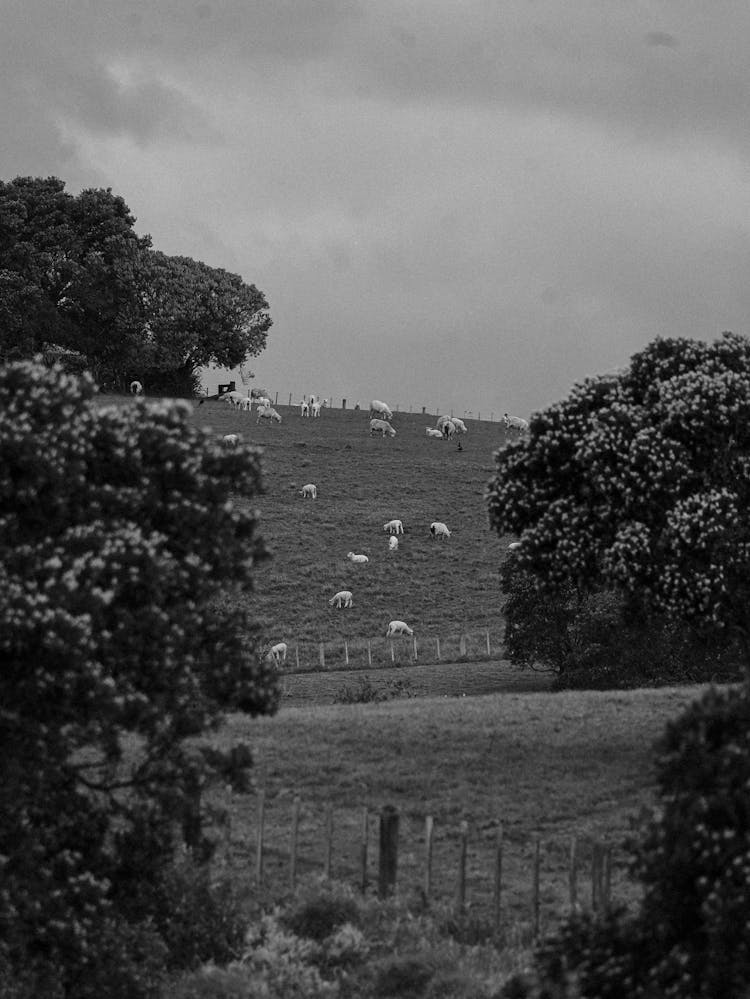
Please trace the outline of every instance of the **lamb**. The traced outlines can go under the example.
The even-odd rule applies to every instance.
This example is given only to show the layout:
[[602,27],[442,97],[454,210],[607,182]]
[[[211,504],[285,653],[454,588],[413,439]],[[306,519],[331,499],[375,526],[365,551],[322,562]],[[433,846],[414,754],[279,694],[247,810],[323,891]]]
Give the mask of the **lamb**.
[[271,647],[269,650],[268,656],[274,660],[277,665],[286,661],[288,648],[287,643],[283,642],[279,642]]
[[427,427],[426,430],[426,435],[432,438],[443,439],[442,431],[435,428]]
[[384,524],[383,529],[390,534],[403,534],[404,532],[402,521],[399,519],[394,519]]
[[300,413],[301,417],[310,417],[310,408],[308,403],[304,399],[299,403],[300,407]]
[[238,404],[238,408],[243,411],[252,412],[252,399],[249,397],[243,397]]
[[430,526],[430,532],[433,537],[448,538],[452,535],[446,524],[442,522],[432,522]]
[[330,605],[334,605],[339,608],[343,607],[347,608],[352,606],[353,593],[347,590],[343,590],[338,592],[328,601]]
[[256,400],[258,407],[271,408],[272,406],[271,399],[267,396],[257,396]]
[[239,442],[239,435],[235,433],[229,433],[231,434],[224,435],[222,439],[225,447],[235,449]]
[[398,538],[394,535],[389,536],[389,550],[394,551],[398,549],[399,543]]
[[513,429],[517,431],[518,436],[528,431],[530,423],[521,417],[509,416],[506,412],[503,417],[503,422],[506,430]]
[[355,554],[354,552],[350,552],[347,554],[347,558],[354,563],[368,563],[369,559],[367,555],[361,554]]
[[389,622],[386,638],[397,636],[395,635],[406,635],[413,636],[414,632],[404,621],[398,620],[393,620]]
[[130,384],[130,392],[131,394],[139,396],[143,394],[143,387],[141,382],[137,380],[133,380]]
[[443,426],[452,419],[446,414],[438,417],[436,423],[436,427],[442,434]]
[[311,414],[313,418],[320,417],[322,403],[316,400],[316,401],[312,403],[311,410]]
[[256,424],[262,419],[265,419],[281,423],[282,419],[278,412],[272,406],[263,406],[259,405],[257,412]]
[[303,498],[311,497],[314,501],[317,497],[317,487],[314,483],[310,483],[303,486],[300,492]]
[[378,419],[370,419],[370,436],[372,436],[375,432],[380,431],[383,438],[387,434],[392,437],[396,435],[396,430],[389,423],[384,420]]
[[240,392],[233,390],[221,395],[219,398],[223,401],[229,402],[232,406],[239,407],[245,398]]
[[372,400],[370,404],[370,417],[379,416],[386,420],[392,420],[392,412],[389,406],[385,403],[379,400]]
[[449,419],[448,421],[444,423],[442,429],[442,433],[445,439],[452,439],[456,432],[456,428],[453,420]]
[[464,421],[456,417],[452,417],[451,421],[454,425],[456,431],[463,434],[467,433],[467,429]]

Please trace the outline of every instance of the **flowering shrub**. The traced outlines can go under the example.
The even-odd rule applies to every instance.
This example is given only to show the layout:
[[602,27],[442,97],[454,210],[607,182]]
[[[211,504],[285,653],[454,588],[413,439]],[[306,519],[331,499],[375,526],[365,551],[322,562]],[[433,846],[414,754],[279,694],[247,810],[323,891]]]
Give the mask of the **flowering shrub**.
[[614,588],[633,595],[646,607],[711,634],[718,645],[740,640],[747,660],[750,629],[750,339],[727,333],[710,345],[682,339],[653,341],[621,374],[589,379],[574,387],[568,399],[532,416],[528,437],[507,444],[496,456],[497,473],[488,486],[487,499],[491,525],[501,534],[519,535],[522,547],[513,556],[542,593],[555,593],[572,586],[580,592]]
[[[222,753],[200,742],[200,735],[217,726],[227,709],[257,714],[275,709],[278,692],[272,666],[255,654],[255,627],[238,602],[222,600],[222,594],[250,588],[253,566],[266,555],[252,515],[232,497],[252,497],[261,487],[257,454],[245,448],[228,454],[188,421],[185,403],[143,403],[121,408],[96,406],[93,382],[30,362],[0,368],[0,866],[0,961],[51,982],[37,996],[100,996],[97,967],[108,961],[109,995],[120,995],[102,940],[134,938],[158,905],[160,874],[173,854],[173,828],[190,811],[200,839],[202,791],[214,776],[239,788],[246,787],[250,750],[242,744]],[[154,984],[142,981],[145,963],[129,959],[121,947],[129,981],[120,990],[131,997],[153,994]]]

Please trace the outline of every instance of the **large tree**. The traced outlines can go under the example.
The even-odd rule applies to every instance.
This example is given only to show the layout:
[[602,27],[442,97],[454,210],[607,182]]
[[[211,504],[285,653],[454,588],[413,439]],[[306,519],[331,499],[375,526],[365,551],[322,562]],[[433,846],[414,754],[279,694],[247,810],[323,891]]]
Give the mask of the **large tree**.
[[28,357],[52,345],[82,354],[99,382],[115,382],[140,353],[144,339],[144,309],[137,278],[140,256],[150,245],[150,237],[138,237],[133,229],[135,221],[123,199],[108,189],[88,189],[75,196],[66,192],[64,182],[55,177],[43,178],[19,177],[9,183],[0,182],[0,346],[3,358]]
[[750,664],[750,340],[727,332],[712,343],[682,339],[657,339],[636,355],[622,372],[584,380],[565,400],[533,416],[527,438],[507,444],[496,455],[497,471],[488,488],[490,524],[500,533],[519,535],[522,547],[514,554],[521,568],[530,573],[540,591],[553,592],[571,584],[584,594],[602,586],[617,588],[660,613],[681,620],[726,645],[736,640]]
[[23,361],[0,368],[0,866],[0,982],[23,978],[28,987],[12,995],[56,996],[140,996],[137,971],[148,939],[153,944],[154,889],[173,851],[173,826],[183,824],[196,848],[201,844],[200,794],[213,776],[246,787],[250,757],[245,745],[219,751],[202,737],[217,727],[227,709],[256,714],[274,710],[279,695],[272,667],[257,654],[250,593],[253,567],[266,556],[248,500],[261,488],[258,454],[247,447],[227,452],[208,433],[190,424],[187,403],[140,403],[123,408],[97,406],[91,378],[79,379]]
[[210,364],[230,368],[236,367],[265,348],[268,331],[272,323],[265,297],[254,285],[245,283],[240,276],[183,256],[169,256],[157,251],[150,251],[142,256],[141,282],[147,316],[148,349],[143,354],[143,377],[150,385],[168,376],[187,387],[196,381],[199,368]]

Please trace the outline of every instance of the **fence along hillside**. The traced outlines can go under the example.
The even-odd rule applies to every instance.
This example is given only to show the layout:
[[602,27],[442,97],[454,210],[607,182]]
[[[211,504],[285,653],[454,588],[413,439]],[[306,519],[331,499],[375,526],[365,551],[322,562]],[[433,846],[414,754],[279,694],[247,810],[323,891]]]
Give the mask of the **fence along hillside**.
[[[495,645],[503,629],[498,573],[501,560],[507,556],[507,541],[490,532],[484,494],[494,469],[493,452],[506,442],[503,424],[467,419],[460,452],[455,442],[428,438],[424,428],[434,425],[435,419],[421,414],[394,413],[395,438],[370,437],[368,411],[326,408],[318,419],[301,417],[298,407],[277,406],[283,423],[271,425],[220,401],[194,407],[193,420],[219,436],[231,432],[240,434],[242,442],[262,446],[265,492],[254,504],[260,512],[260,528],[273,557],[258,568],[256,591],[249,599],[268,643],[338,643],[385,635],[390,619],[405,620],[414,630],[419,646],[488,630]],[[384,523],[394,518],[404,521],[397,552],[389,552]],[[342,588],[354,593],[353,607],[338,610],[327,601]],[[446,541],[431,537],[428,525],[436,520],[447,523],[452,535]],[[317,484],[317,500],[304,499],[299,492],[305,483]],[[349,551],[369,555],[367,565],[355,565],[345,558]]]

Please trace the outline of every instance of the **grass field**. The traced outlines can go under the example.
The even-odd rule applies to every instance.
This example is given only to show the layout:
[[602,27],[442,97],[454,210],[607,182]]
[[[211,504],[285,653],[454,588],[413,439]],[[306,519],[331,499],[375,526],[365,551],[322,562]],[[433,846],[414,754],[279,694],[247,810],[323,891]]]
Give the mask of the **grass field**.
[[[367,411],[325,409],[320,419],[301,418],[298,408],[279,406],[282,425],[256,424],[256,416],[234,411],[226,403],[209,402],[194,406],[193,420],[220,435],[238,431],[244,442],[262,446],[266,493],[258,499],[262,533],[274,555],[252,600],[269,640],[306,643],[350,640],[358,636],[382,640],[391,619],[407,620],[422,643],[488,628],[496,644],[502,633],[498,568],[507,546],[489,529],[483,494],[494,467],[492,453],[505,441],[502,424],[468,420],[461,453],[453,443],[426,438],[425,426],[435,424],[435,416],[394,413],[395,438],[370,437]],[[383,524],[394,517],[403,520],[405,532],[397,552],[390,553]],[[330,607],[327,600],[341,588],[354,593],[354,606],[344,611]],[[445,543],[431,538],[429,523],[444,520],[453,534]],[[302,499],[298,490],[309,481],[318,485],[318,500]],[[369,555],[369,564],[355,565],[345,558],[348,551]]]

